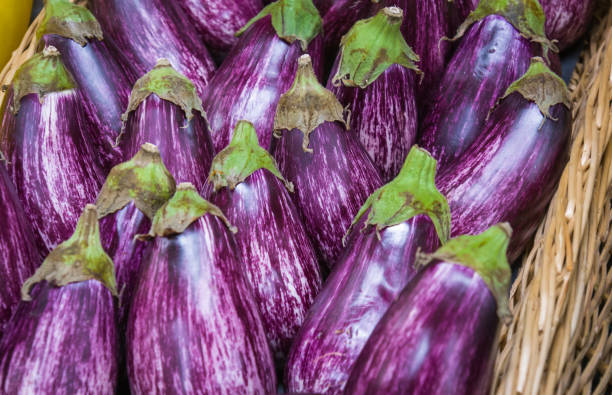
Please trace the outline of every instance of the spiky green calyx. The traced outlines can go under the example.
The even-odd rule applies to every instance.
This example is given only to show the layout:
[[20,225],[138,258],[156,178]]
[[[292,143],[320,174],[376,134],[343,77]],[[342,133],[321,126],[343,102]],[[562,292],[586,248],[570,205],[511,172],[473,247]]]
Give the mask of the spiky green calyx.
[[303,132],[303,148],[305,152],[313,152],[309,147],[309,134],[318,126],[324,122],[332,122],[337,121],[342,122],[347,128],[347,124],[343,117],[343,107],[333,93],[320,84],[313,70],[310,55],[304,54],[298,60],[298,67],[294,82],[290,89],[281,96],[278,103],[274,120],[274,136],[279,138],[282,130],[298,129]]
[[346,86],[364,88],[373,82],[386,70],[393,64],[397,64],[421,74],[423,74],[414,63],[419,61],[419,57],[406,42],[400,30],[403,18],[403,11],[397,7],[386,7],[381,10],[373,17],[356,22],[346,35],[341,38],[341,53],[338,69],[332,81],[336,87],[342,83]]
[[133,201],[136,207],[152,220],[158,209],[175,194],[176,184],[174,179],[164,164],[157,147],[146,142],[133,158],[112,168],[98,196],[96,204],[98,211],[99,218],[115,212],[126,206],[129,202]]
[[278,0],[265,7],[242,28],[236,32],[236,36],[240,35],[250,27],[255,22],[269,15],[271,16],[271,22],[278,36],[290,44],[297,40],[299,41],[303,51],[307,51],[306,50],[310,41],[320,33],[322,29],[322,19],[317,9],[311,0]]
[[247,121],[241,120],[236,125],[231,142],[227,147],[217,154],[213,160],[209,177],[209,181],[213,183],[215,191],[223,187],[228,187],[233,190],[237,185],[245,180],[249,176],[259,169],[266,169],[283,182],[289,191],[293,192],[293,185],[284,178],[278,169],[276,161],[269,152],[261,147],[258,142],[258,138],[253,124]]
[[566,84],[557,74],[551,71],[542,58],[538,57],[533,57],[526,73],[510,85],[500,100],[505,98],[514,92],[518,92],[526,99],[535,103],[546,118],[553,119],[550,113],[550,108],[555,105],[561,103],[571,110],[571,105],[570,94]]
[[512,233],[512,229],[508,223],[500,223],[477,235],[464,235],[451,239],[434,253],[421,257],[416,265],[421,267],[434,260],[456,263],[471,268],[482,278],[497,301],[497,313],[501,320],[507,324],[512,318],[508,303],[508,293],[511,277],[511,270],[507,258],[507,251]]
[[72,77],[65,67],[61,59],[59,51],[54,46],[47,46],[43,51],[34,55],[19,68],[16,73],[13,80],[13,103],[12,110],[14,114],[18,113],[22,98],[29,94],[37,94],[41,102],[44,100],[44,96],[49,93],[58,92],[66,90],[74,89],[76,85]]
[[98,40],[103,40],[103,33],[100,25],[94,16],[89,10],[82,6],[74,4],[67,0],[46,0],[45,5],[45,12],[43,20],[36,33],[37,42],[45,35],[50,34],[54,34],[71,39],[82,46],[86,45],[89,39],[94,38]]
[[31,288],[37,283],[45,281],[54,286],[61,287],[71,283],[81,282],[96,279],[106,286],[114,296],[117,296],[116,282],[113,262],[101,245],[97,211],[94,205],[88,203],[79,219],[74,234],[68,239],[52,250],[34,275],[26,280],[21,288],[22,299],[27,301],[31,300],[30,293]]
[[364,229],[370,226],[375,226],[378,233],[385,228],[402,223],[417,215],[424,214],[430,218],[442,243],[447,241],[450,234],[451,214],[446,198],[439,192],[435,185],[435,178],[437,162],[428,152],[421,148],[413,146],[406,158],[402,168],[397,177],[370,195],[355,217],[347,232],[347,236],[355,224],[359,222],[362,216],[370,210],[364,225]]

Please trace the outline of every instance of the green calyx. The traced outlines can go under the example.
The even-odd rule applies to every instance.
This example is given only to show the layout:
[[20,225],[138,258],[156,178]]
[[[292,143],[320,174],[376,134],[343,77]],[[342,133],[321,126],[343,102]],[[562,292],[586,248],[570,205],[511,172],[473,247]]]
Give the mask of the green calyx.
[[464,22],[459,27],[456,34],[450,41],[456,40],[463,36],[469,27],[474,23],[490,15],[499,15],[503,17],[518,30],[521,35],[527,39],[542,45],[544,57],[547,57],[548,51],[551,50],[558,52],[557,46],[547,38],[545,31],[545,15],[543,9],[538,0],[481,0],[475,10],[471,12]]
[[206,214],[210,214],[219,217],[234,234],[237,230],[229,222],[219,207],[207,201],[200,196],[194,186],[190,183],[182,183],[177,186],[174,196],[163,205],[155,214],[150,232],[146,237],[163,237],[170,236],[182,233],[188,226],[201,217]]
[[227,147],[217,154],[213,160],[209,177],[209,181],[213,183],[215,191],[223,187],[228,187],[233,190],[237,185],[245,180],[249,176],[259,169],[266,169],[283,182],[289,191],[293,192],[293,185],[284,178],[278,169],[276,161],[269,152],[261,147],[258,142],[258,138],[253,124],[247,121],[241,120],[236,125],[231,142]]
[[381,10],[373,17],[356,22],[347,34],[342,37],[341,44],[341,55],[338,69],[332,81],[336,87],[342,82],[345,86],[365,88],[373,82],[386,70],[393,64],[397,64],[421,74],[423,74],[414,63],[419,61],[419,57],[406,42],[400,30],[403,18],[403,11],[397,7],[386,7]]
[[400,172],[397,177],[370,195],[355,217],[345,236],[349,234],[352,228],[369,209],[368,217],[364,225],[364,229],[370,226],[375,226],[377,233],[384,228],[402,223],[417,215],[424,214],[430,218],[442,243],[448,240],[450,233],[451,218],[450,209],[446,199],[438,190],[435,185],[435,178],[437,162],[428,152],[414,145],[408,154]]
[[100,24],[89,10],[82,6],[73,4],[67,0],[46,0],[45,5],[45,13],[44,18],[36,33],[37,42],[45,35],[50,34],[54,34],[71,39],[84,47],[87,43],[90,38],[103,39],[103,33]]
[[533,57],[526,73],[510,85],[500,100],[505,98],[514,92],[518,92],[526,99],[535,103],[545,117],[554,120],[550,114],[549,110],[553,106],[560,103],[564,104],[568,109],[571,109],[570,93],[564,81],[555,73],[551,71],[542,58],[538,57]]
[[269,15],[271,16],[271,23],[279,37],[291,44],[298,39],[303,51],[307,49],[309,42],[322,31],[322,19],[317,9],[311,0],[278,0],[265,7],[243,27],[236,33],[236,37],[240,35],[250,27],[255,22]]
[[146,142],[132,159],[122,163],[112,168],[98,196],[96,204],[98,211],[99,218],[115,212],[126,206],[129,202],[133,201],[136,207],[152,220],[158,209],[174,195],[176,188],[175,181],[163,162],[158,149],[155,145]]
[[305,152],[314,152],[308,147],[310,133],[318,126],[324,122],[332,122],[337,121],[342,122],[347,128],[347,124],[343,117],[343,107],[333,93],[320,84],[313,70],[310,55],[304,54],[298,60],[298,67],[294,82],[290,89],[281,96],[278,103],[274,120],[274,136],[280,139],[280,131],[298,129],[304,133],[303,148]]
[[114,296],[117,296],[116,282],[113,262],[101,245],[97,211],[94,205],[88,204],[79,218],[74,234],[68,239],[52,250],[34,275],[25,281],[22,287],[22,299],[27,301],[31,300],[30,293],[31,288],[37,283],[45,281],[55,286],[60,287],[68,284],[96,279],[106,286]]
[[422,257],[417,265],[421,267],[434,260],[438,260],[456,263],[471,268],[484,280],[497,302],[497,313],[501,320],[507,324],[513,319],[508,304],[508,293],[511,277],[511,270],[507,258],[507,251],[512,233],[512,229],[508,223],[500,223],[477,235],[464,235],[452,239],[433,253]]
[[14,114],[17,114],[20,108],[20,102],[22,98],[29,94],[37,94],[41,102],[44,100],[44,96],[49,93],[58,92],[66,90],[74,89],[76,85],[72,77],[65,67],[61,59],[59,51],[54,46],[48,46],[40,53],[35,54],[18,69],[13,80],[13,105],[12,110]]

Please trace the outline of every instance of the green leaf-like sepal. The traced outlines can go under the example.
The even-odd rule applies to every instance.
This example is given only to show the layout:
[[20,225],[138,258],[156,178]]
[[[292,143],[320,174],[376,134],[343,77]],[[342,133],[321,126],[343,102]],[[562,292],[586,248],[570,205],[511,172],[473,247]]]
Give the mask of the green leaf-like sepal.
[[21,99],[29,94],[37,94],[41,102],[44,100],[44,96],[49,93],[67,90],[74,89],[76,85],[72,77],[65,67],[61,59],[59,51],[54,46],[48,46],[41,53],[37,53],[20,67],[15,74],[13,81],[13,103],[12,110],[14,114],[18,114]]
[[269,15],[271,16],[271,22],[278,36],[290,44],[297,40],[299,41],[303,51],[307,51],[306,50],[310,41],[320,33],[322,29],[322,19],[317,9],[311,0],[278,0],[263,8],[261,11],[236,33],[236,37],[240,35],[250,27],[255,22]]
[[545,117],[554,120],[550,114],[549,110],[553,106],[560,103],[564,104],[568,109],[571,109],[570,93],[564,81],[546,65],[543,59],[538,57],[531,58],[530,66],[526,73],[510,85],[500,100],[505,98],[514,92],[518,92],[526,99],[535,103]]
[[146,142],[133,158],[112,168],[98,196],[96,204],[100,218],[117,211],[126,206],[129,202],[133,201],[136,207],[152,220],[158,209],[175,194],[176,186],[175,181],[163,162],[158,149],[155,145]]
[[100,25],[94,16],[89,10],[82,6],[73,4],[67,0],[46,0],[43,20],[36,33],[37,42],[45,35],[50,34],[54,34],[71,39],[82,46],[86,45],[89,39],[94,38],[101,41],[103,38],[103,33]]
[[106,286],[114,296],[117,296],[116,282],[113,262],[101,245],[97,211],[94,205],[88,203],[79,219],[74,233],[70,238],[59,245],[50,253],[32,277],[25,281],[21,291],[23,300],[30,301],[30,289],[37,283],[45,281],[55,286],[60,287],[68,284],[96,279]]
[[497,302],[497,312],[501,320],[507,324],[513,319],[508,304],[508,293],[511,277],[511,271],[507,257],[507,250],[513,230],[508,223],[500,223],[477,235],[464,235],[452,239],[432,254],[421,256],[415,266],[422,267],[434,260],[457,263],[472,269],[484,280]]
[[341,55],[338,69],[332,81],[336,87],[342,83],[346,86],[364,88],[373,82],[394,63],[423,74],[414,63],[419,61],[419,57],[406,42],[400,30],[404,13],[397,7],[385,7],[373,17],[356,22],[349,32],[341,38]]
[[278,169],[276,161],[269,152],[261,147],[258,142],[258,138],[253,124],[247,121],[241,120],[236,125],[231,142],[227,147],[217,154],[212,163],[209,177],[209,181],[213,183],[215,191],[223,187],[228,187],[233,190],[239,183],[243,182],[246,178],[259,169],[266,169],[283,182],[289,191],[293,192],[293,185],[284,178]]
[[371,194],[357,214],[347,232],[347,236],[353,227],[369,209],[368,217],[364,225],[364,229],[370,226],[375,226],[377,232],[387,227],[402,223],[419,214],[425,214],[430,218],[442,243],[448,240],[450,233],[451,216],[449,207],[446,199],[438,190],[435,185],[435,178],[437,162],[427,151],[414,145],[408,154],[400,172],[397,177]]

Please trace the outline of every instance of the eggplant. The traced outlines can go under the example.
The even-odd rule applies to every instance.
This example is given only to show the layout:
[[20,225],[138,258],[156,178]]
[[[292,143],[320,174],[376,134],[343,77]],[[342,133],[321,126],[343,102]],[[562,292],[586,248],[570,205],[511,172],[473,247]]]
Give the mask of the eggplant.
[[297,58],[310,46],[309,52],[318,65],[321,55],[321,40],[315,38],[321,30],[321,19],[311,0],[279,0],[267,6],[238,32],[240,38],[212,79],[203,98],[203,106],[210,122],[212,137],[216,152],[220,151],[230,143],[234,126],[240,119],[252,122],[257,132],[261,146],[269,150],[271,142],[274,112],[280,96],[289,88],[296,71]]
[[32,277],[25,281],[22,288],[22,299],[0,342],[0,391],[4,394],[46,393],[51,394],[81,394],[85,393],[110,394],[115,392],[117,373],[117,330],[115,325],[114,298],[117,294],[112,260],[102,249],[95,205],[87,205],[84,209],[73,235],[50,253]]
[[512,275],[506,256],[511,230],[506,223],[495,226],[476,236],[461,236],[451,240],[422,262],[432,261],[417,274],[387,311],[376,327],[356,361],[347,384],[345,394],[423,394],[432,395],[453,393],[459,395],[480,395],[489,394],[493,376],[494,352],[495,341],[500,320],[508,323],[511,319],[507,295]]
[[177,180],[191,182],[199,189],[204,187],[214,153],[205,113],[193,83],[174,69],[166,59],[160,59],[154,68],[138,80],[133,87],[128,107],[122,116],[125,134],[121,135],[119,145],[126,159],[134,156],[146,142],[156,145],[170,172]]
[[273,152],[282,174],[295,185],[296,190],[292,197],[302,216],[306,230],[321,259],[331,268],[342,251],[342,239],[354,216],[370,194],[383,183],[376,168],[352,131],[346,129],[342,106],[333,94],[319,83],[312,67],[310,55],[302,55],[299,59],[295,80],[290,89],[280,98],[274,121],[274,133],[277,138]]
[[225,213],[229,220],[238,230],[234,237],[245,263],[244,271],[251,286],[271,349],[277,361],[282,364],[291,343],[316,295],[321,288],[322,280],[316,254],[289,194],[294,186],[282,177],[272,156],[258,144],[256,132],[252,124],[241,120],[236,126],[231,143],[214,158],[209,179],[214,185],[215,192],[210,199]]
[[541,58],[533,58],[528,71],[508,88],[497,107],[493,110],[480,135],[457,161],[441,171],[437,184],[448,200],[453,218],[451,236],[480,233],[498,222],[509,222],[514,230],[509,249],[509,258],[512,263],[527,246],[541,220],[554,193],[568,157],[571,134],[571,118],[569,92],[563,80],[550,70]]
[[229,393],[271,394],[276,392],[276,381],[273,362],[259,314],[246,279],[232,235],[228,229],[229,224],[219,208],[201,198],[192,184],[184,183],[178,186],[175,195],[156,213],[149,235],[155,239],[149,253],[145,256],[128,318],[127,341],[127,357],[130,388],[133,393]]
[[16,308],[20,299],[20,286],[27,278],[31,276],[42,261],[42,257],[39,252],[34,237],[33,231],[15,189],[3,164],[0,162],[0,215],[3,219],[4,224],[0,229],[0,278],[5,279],[4,283],[0,290],[0,339],[6,325]]
[[539,0],[542,6],[546,15],[546,33],[549,38],[558,42],[558,46],[560,50],[566,49],[578,40],[586,31],[590,27],[590,23],[596,3],[594,0]]
[[47,45],[55,46],[62,55],[63,63],[75,82],[88,116],[92,123],[90,136],[94,137],[94,142],[103,167],[108,170],[121,157],[114,143],[121,130],[121,121],[120,116],[127,106],[131,87],[137,78],[129,66],[129,63],[109,37],[104,38],[100,25],[91,12],[82,6],[73,4],[66,0],[47,0],[44,18],[36,34]]
[[419,58],[406,43],[400,31],[403,15],[402,10],[396,7],[387,7],[378,12],[377,16],[357,22],[343,38],[335,75],[329,80],[327,86],[343,105],[347,105],[351,112],[350,128],[358,133],[359,139],[378,168],[385,182],[390,181],[399,173],[405,158],[416,139],[418,122],[415,95],[416,84],[415,73],[421,73],[415,63]]
[[162,58],[168,59],[174,68],[193,81],[199,96],[203,96],[204,88],[209,81],[215,69],[214,63],[206,47],[201,41],[196,32],[186,23],[187,17],[176,7],[170,2],[162,0],[90,0],[88,5],[100,23],[105,34],[112,37],[118,48],[126,57],[136,75],[142,75],[153,68],[158,60]]
[[104,180],[104,172],[96,159],[97,154],[92,143],[93,137],[88,134],[92,127],[85,112],[73,78],[62,63],[59,52],[50,45],[23,64],[16,74],[4,104],[4,112],[0,134],[0,148],[5,154],[7,161],[7,169],[25,209],[26,216],[32,224],[37,242],[43,256],[71,235],[83,207],[94,200]]
[[433,252],[441,242],[446,242],[450,231],[450,211],[445,198],[437,190],[434,183],[436,161],[425,151],[415,146],[407,156],[404,166],[397,178],[377,190],[370,196],[353,221],[354,231],[350,233],[348,245],[341,259],[335,266],[310,311],[291,349],[287,367],[287,382],[289,391],[334,394],[342,393],[354,363],[376,325],[389,306],[415,274],[414,264],[418,249],[424,252]]
[[[468,19],[469,26],[464,26],[465,36],[461,32],[454,39],[462,38],[460,43],[447,68],[441,82],[429,101],[430,105],[421,124],[421,132],[419,144],[430,152],[438,161],[441,169],[456,161],[470,146],[482,131],[487,117],[497,101],[510,85],[527,71],[532,57],[542,55],[544,49],[538,44],[548,42],[543,34],[544,14],[537,14],[532,21],[540,29],[531,29],[520,24],[519,20],[530,17],[525,8],[523,14],[517,16],[512,9],[503,8],[498,1],[482,0],[475,18]],[[540,31],[542,35],[538,35],[535,31]]]

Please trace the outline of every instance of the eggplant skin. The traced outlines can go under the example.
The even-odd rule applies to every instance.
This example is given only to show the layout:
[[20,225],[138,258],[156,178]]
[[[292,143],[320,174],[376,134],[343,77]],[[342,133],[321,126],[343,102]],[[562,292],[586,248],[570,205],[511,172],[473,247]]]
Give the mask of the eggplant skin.
[[3,220],[3,224],[0,228],[0,278],[5,279],[0,289],[0,339],[3,332],[4,327],[15,310],[21,297],[20,288],[24,281],[31,276],[41,263],[42,259],[35,241],[33,231],[22,206],[16,191],[2,162],[0,162],[0,216]]
[[560,50],[565,49],[578,40],[586,31],[589,25],[595,7],[596,1],[592,0],[540,0],[546,16],[546,33],[549,39],[553,40],[558,40],[558,46]]
[[373,228],[362,233],[363,220],[355,226],[344,254],[332,271],[311,309],[291,349],[286,372],[286,381],[291,392],[316,392],[328,394],[342,393],[354,363],[377,323],[415,273],[413,266],[417,248],[431,253],[440,243],[431,220],[426,215],[419,215],[403,223],[381,230],[379,240]]
[[421,124],[421,135],[419,139],[419,145],[429,151],[437,161],[440,169],[456,161],[470,146],[482,131],[486,118],[501,96],[511,84],[525,73],[529,67],[531,58],[540,54],[541,50],[537,44],[532,44],[526,39],[508,22],[502,16],[491,15],[473,24],[461,41],[449,64],[441,82],[430,100],[430,106]]
[[233,394],[237,393],[270,394],[277,390],[273,363],[262,325],[231,236],[221,221],[210,214],[198,219],[179,235],[155,239],[152,249],[145,257],[128,319],[127,342],[128,374],[132,393],[198,393]]
[[403,393],[431,395],[442,394],[474,395],[488,394],[492,380],[493,356],[493,347],[499,320],[497,316],[497,305],[495,299],[484,281],[471,269],[455,263],[439,261],[431,264],[417,274],[392,305],[376,327],[356,361],[344,394],[399,394]]
[[528,101],[518,93],[513,93],[502,101],[492,113],[480,136],[454,164],[442,170],[436,182],[441,192],[446,196],[451,209],[452,221],[451,236],[480,233],[496,223],[509,222],[514,230],[508,252],[509,261],[513,262],[529,243],[538,226],[555,191],[567,160],[571,133],[571,112],[561,103],[550,108],[551,119],[545,119],[536,104]]
[[0,392],[7,394],[28,394],[32,393],[65,394],[114,394],[117,378],[117,331],[115,325],[114,302],[110,290],[97,280],[89,280],[83,282],[73,283],[57,288],[43,281],[32,289],[32,302],[21,302],[0,343]]
[[255,300],[261,314],[265,331],[276,359],[282,361],[287,353],[293,339],[303,322],[305,316],[321,286],[322,280],[317,258],[298,213],[284,185],[268,169],[258,169],[232,191],[225,187],[210,198],[226,215],[231,224],[238,228],[235,238],[245,263],[245,271],[248,281],[252,286]]

